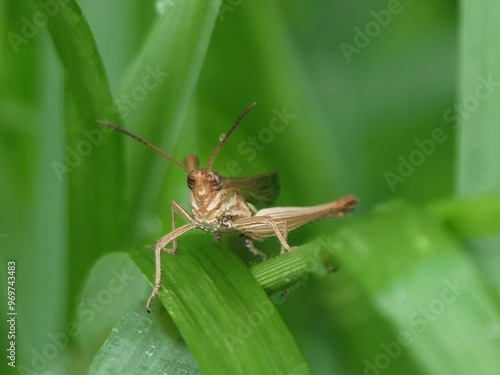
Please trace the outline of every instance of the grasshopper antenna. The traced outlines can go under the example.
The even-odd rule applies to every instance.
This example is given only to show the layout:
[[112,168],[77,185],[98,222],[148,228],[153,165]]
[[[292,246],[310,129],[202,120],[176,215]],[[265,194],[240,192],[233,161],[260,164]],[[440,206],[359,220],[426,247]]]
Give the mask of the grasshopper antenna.
[[109,122],[101,120],[96,120],[100,124],[109,127],[122,133],[142,143],[148,147],[177,165],[189,174],[188,168],[177,160],[165,152],[149,142],[129,131]]
[[248,106],[242,113],[224,136],[222,140],[221,140],[219,144],[210,157],[208,162],[204,170],[206,172],[210,171],[213,163],[217,155],[220,151],[232,133],[247,114],[256,104],[256,102],[254,102]]

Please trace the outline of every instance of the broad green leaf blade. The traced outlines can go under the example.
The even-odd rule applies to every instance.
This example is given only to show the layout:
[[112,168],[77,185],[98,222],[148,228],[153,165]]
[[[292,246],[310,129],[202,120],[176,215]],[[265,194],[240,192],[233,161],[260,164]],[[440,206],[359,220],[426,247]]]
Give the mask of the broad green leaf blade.
[[[500,66],[498,62],[500,58],[500,52],[496,27],[500,13],[500,3],[486,0],[478,1],[460,1],[462,7],[459,32],[460,40],[460,61],[459,94],[457,105],[453,108],[459,136],[457,164],[457,181],[456,192],[462,196],[472,196],[492,193],[500,191],[500,171],[498,164],[500,153],[498,142],[500,135],[500,128],[497,124],[500,116]],[[497,251],[500,246],[500,235],[484,236],[468,241],[468,247],[485,274],[489,274],[492,283],[498,291],[500,280],[498,270],[500,266],[500,258]]]
[[172,374],[185,374],[192,375],[201,374],[191,355],[185,346],[168,335],[144,311],[130,313],[124,316],[114,328],[108,338],[95,357],[88,374],[99,375]]
[[460,93],[454,115],[459,127],[458,180],[457,190],[462,195],[472,195],[492,192],[500,190],[500,170],[497,165],[500,158],[500,149],[497,144],[500,137],[500,127],[496,124],[500,114],[500,63],[500,49],[498,45],[498,35],[496,27],[500,13],[500,3],[486,0],[479,1],[461,1],[462,6],[460,30],[461,57],[460,64]]
[[72,323],[74,328],[69,332],[77,345],[78,361],[71,361],[71,370],[59,372],[76,374],[91,373],[97,374],[102,373],[133,374],[146,372],[151,374],[162,373],[199,373],[196,362],[188,350],[166,314],[158,313],[150,316],[144,309],[144,302],[151,289],[143,274],[126,253],[111,253],[102,257],[92,268],[81,296],[76,321]]
[[[113,114],[112,99],[106,76],[93,37],[86,21],[75,1],[57,1],[58,12],[56,17],[49,17],[48,26],[54,45],[65,70],[65,126],[67,146],[65,160],[57,161],[58,177],[61,181],[68,179],[69,221],[68,284],[68,291],[74,295],[81,285],[84,276],[93,262],[108,249],[119,247],[122,242],[124,206],[122,196],[123,171],[116,155],[119,150],[119,141],[115,139],[108,142],[105,135],[108,131],[97,125],[96,120],[103,118],[109,118],[115,122],[119,119]],[[69,297],[68,304],[73,307],[74,300]]]
[[[294,340],[274,306],[258,283],[254,279],[245,265],[228,248],[210,246],[208,236],[198,236],[195,241],[189,236],[181,241],[179,252],[174,256],[162,255],[162,285],[158,298],[167,309],[197,361],[203,374],[308,374],[307,366],[297,348]],[[133,252],[132,257],[151,283],[154,278],[153,257]]]
[[102,345],[103,341],[117,324],[127,313],[134,311],[144,313],[143,301],[150,288],[140,271],[127,254],[123,253],[110,253],[100,258],[93,267],[88,277],[83,291],[80,295],[76,321],[78,329],[74,338],[78,345],[78,351],[81,355],[79,365],[87,370],[94,356]]
[[375,309],[392,323],[394,330],[394,339],[381,344],[380,354],[388,361],[380,361],[378,370],[382,370],[398,357],[402,350],[409,351],[428,373],[437,374],[496,374],[500,365],[500,346],[495,337],[495,326],[500,319],[498,298],[491,294],[475,264],[451,238],[443,231],[434,218],[411,207],[398,203],[392,203],[382,207],[367,217],[341,229],[318,244],[331,251],[341,263],[343,271],[349,274],[369,297]]

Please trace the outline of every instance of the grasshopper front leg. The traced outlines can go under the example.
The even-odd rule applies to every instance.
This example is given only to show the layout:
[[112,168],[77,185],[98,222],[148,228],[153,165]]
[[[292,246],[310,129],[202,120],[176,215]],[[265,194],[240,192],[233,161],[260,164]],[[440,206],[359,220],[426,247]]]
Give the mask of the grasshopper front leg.
[[[172,228],[172,232],[176,230],[175,218],[175,214],[177,214],[183,218],[183,219],[189,223],[194,223],[193,218],[189,215],[187,211],[174,201],[171,204],[171,216]],[[171,254],[176,254],[178,247],[177,243],[177,239],[173,239],[172,250],[164,249],[164,251]],[[157,242],[156,247],[162,240],[165,236]],[[162,247],[166,246],[166,242]]]
[[[178,248],[177,242],[177,238],[183,234],[195,228],[196,224],[189,214],[178,204],[176,202],[172,202],[171,207],[172,231],[158,240],[154,248],[155,254],[155,282],[153,290],[146,304],[146,310],[151,313],[150,305],[152,301],[156,296],[159,290],[161,281],[161,249],[170,254],[175,254]],[[183,218],[189,223],[176,229],[175,218],[175,214],[177,214]],[[172,249],[168,249],[164,248],[171,242],[173,242]]]

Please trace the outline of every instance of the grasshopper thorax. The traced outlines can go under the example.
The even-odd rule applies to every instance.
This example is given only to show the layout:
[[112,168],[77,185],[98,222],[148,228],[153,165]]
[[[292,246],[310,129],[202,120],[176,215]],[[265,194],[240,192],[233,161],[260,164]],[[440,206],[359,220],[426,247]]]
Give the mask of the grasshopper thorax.
[[224,180],[219,173],[205,169],[199,169],[198,158],[194,155],[188,155],[185,160],[185,165],[189,171],[187,179],[187,184],[191,192],[191,207],[194,215],[198,222],[202,224],[202,228],[209,231],[216,230],[224,213],[223,203],[227,198],[223,188]]

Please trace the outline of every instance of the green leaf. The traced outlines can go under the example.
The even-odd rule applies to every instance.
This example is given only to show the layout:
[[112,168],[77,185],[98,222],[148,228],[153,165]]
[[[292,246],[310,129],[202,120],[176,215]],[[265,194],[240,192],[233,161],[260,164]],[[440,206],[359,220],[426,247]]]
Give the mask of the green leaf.
[[392,203],[382,206],[371,214],[327,237],[315,244],[331,251],[341,264],[343,269],[360,287],[367,295],[375,309],[393,325],[395,331],[388,341],[380,343],[379,355],[368,359],[382,370],[395,361],[403,350],[410,351],[427,373],[442,374],[468,374],[473,373],[496,374],[500,365],[499,353],[500,345],[495,338],[495,328],[500,316],[498,312],[499,301],[498,296],[494,297],[475,264],[453,239],[448,236],[432,217],[412,207],[399,203]]
[[[456,192],[461,196],[471,197],[497,193],[500,189],[500,171],[498,167],[500,152],[497,141],[500,136],[500,128],[496,125],[500,114],[500,67],[497,62],[500,58],[495,26],[500,10],[500,3],[482,0],[475,2],[462,1],[459,35],[460,56],[459,63],[460,70],[458,79],[459,89],[457,102],[454,107],[458,133],[457,174]],[[500,237],[498,233],[488,236],[480,236],[468,241],[468,247],[485,274],[490,275],[491,283],[499,291],[500,279],[498,271],[500,264],[498,249],[500,245]],[[492,210],[488,208],[483,218],[484,228],[489,228],[496,223],[498,215],[491,216]],[[480,229],[464,220],[462,221],[473,230]],[[462,218],[465,219],[465,211]],[[490,222],[485,222],[489,218]]]
[[447,226],[453,230],[458,235],[464,238],[468,238],[489,235],[500,234],[500,194],[490,194],[478,197],[459,199],[451,199],[439,201],[429,205],[428,209]]
[[281,291],[286,293],[287,288],[291,287],[306,280],[311,275],[324,276],[335,269],[335,262],[329,253],[322,248],[307,246],[302,246],[296,248],[292,251],[270,259],[265,262],[259,263],[251,268],[252,274],[262,287],[270,294]]
[[[208,245],[206,236],[188,236],[181,241],[179,252],[175,256],[163,255],[161,288],[158,297],[170,314],[204,374],[218,374],[222,373],[235,374],[308,374],[307,366],[298,350],[294,340],[274,306],[247,268],[236,255],[224,247],[214,247]],[[153,256],[146,256],[142,253],[132,253],[133,259],[152,283],[154,279]]]
[[99,374],[136,374],[140,372],[157,373],[199,373],[197,365],[166,314],[148,315],[144,309],[144,300],[150,291],[150,287],[143,275],[126,253],[112,253],[104,256],[93,267],[81,296],[78,311],[78,319],[73,323],[72,336],[78,344],[79,361],[72,361],[71,373],[88,373]]
[[77,327],[75,337],[79,347],[79,351],[82,355],[78,364],[87,369],[94,356],[111,330],[126,314],[134,311],[143,313],[143,300],[150,288],[140,271],[125,253],[112,253],[101,257],[91,270],[80,298],[75,322]]
[[[54,45],[64,68],[65,76],[65,101],[64,105],[66,141],[66,153],[64,161],[58,161],[58,177],[60,181],[68,179],[69,190],[68,199],[69,238],[68,267],[68,290],[73,292],[80,289],[84,277],[95,260],[106,251],[122,244],[124,203],[121,186],[123,182],[123,173],[121,164],[116,155],[120,150],[118,139],[108,140],[104,133],[108,132],[97,125],[96,120],[107,117],[118,123],[118,118],[113,110],[113,101],[102,63],[90,29],[76,2],[72,0],[64,1],[58,0],[57,5],[57,17],[49,17],[48,25]],[[71,312],[75,300],[69,298],[68,302]]]
[[457,190],[462,195],[469,195],[489,193],[500,189],[500,170],[497,162],[500,158],[500,149],[497,141],[500,136],[500,129],[496,123],[500,115],[500,66],[497,62],[500,58],[495,27],[500,9],[500,3],[483,0],[475,2],[462,1],[460,36],[461,51],[459,84],[460,88],[458,102],[460,111],[455,114],[458,119],[459,138],[458,169],[458,183]]
[[195,375],[200,373],[188,350],[185,346],[168,335],[143,311],[126,314],[113,329],[105,343],[97,353],[91,366],[88,374],[119,375],[147,373],[152,374],[184,374]]

